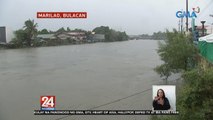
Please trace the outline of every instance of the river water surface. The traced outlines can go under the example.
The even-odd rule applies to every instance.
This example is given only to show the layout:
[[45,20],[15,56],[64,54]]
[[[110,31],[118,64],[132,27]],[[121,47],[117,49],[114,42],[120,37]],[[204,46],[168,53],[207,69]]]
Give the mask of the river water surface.
[[[2,120],[54,120],[63,117],[63,120],[119,120],[130,119],[137,120],[144,118],[148,119],[148,116],[67,116],[37,116],[33,115],[33,110],[40,110],[40,102],[39,100],[41,95],[56,95],[56,109],[67,109],[84,110],[93,108],[100,105],[104,105],[94,109],[99,110],[133,110],[152,109],[152,90],[144,91],[151,88],[153,84],[157,84],[160,80],[160,77],[153,70],[153,68],[161,63],[158,55],[156,52],[158,45],[156,40],[133,40],[132,41],[105,43],[85,44],[64,46],[23,49],[4,50],[0,50],[0,116]],[[141,93],[106,105],[105,104],[134,94],[139,92],[143,92]]]

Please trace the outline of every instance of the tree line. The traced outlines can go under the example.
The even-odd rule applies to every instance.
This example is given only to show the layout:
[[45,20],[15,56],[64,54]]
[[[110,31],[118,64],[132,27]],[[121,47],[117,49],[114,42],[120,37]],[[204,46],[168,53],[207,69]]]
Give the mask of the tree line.
[[151,35],[147,34],[135,35],[129,38],[132,39],[139,39],[152,40],[162,40],[166,39],[166,32],[164,32],[158,31],[160,32],[155,32]]
[[103,34],[105,37],[104,43],[105,42],[121,41],[128,40],[128,35],[124,32],[117,31],[113,29],[111,29],[107,26],[102,26],[94,28],[92,31],[88,31],[81,29],[76,29],[72,30],[68,27],[66,28],[62,27],[55,31],[48,30],[46,29],[38,30],[38,25],[34,20],[30,20],[30,19],[26,21],[25,20],[23,28],[19,29],[14,32],[15,36],[15,37],[10,43],[5,45],[6,48],[16,48],[29,47],[48,46],[66,44],[73,44],[73,40],[53,40],[45,41],[45,43],[44,44],[39,42],[37,39],[37,35],[42,34],[51,34],[67,32],[85,32],[85,33],[88,39],[91,35],[91,34],[95,32],[95,34]]
[[98,34],[104,34],[105,36],[105,40],[106,42],[121,41],[128,40],[128,35],[124,32],[117,31],[113,29],[111,29],[107,26],[99,26],[101,27],[97,27],[92,31]]

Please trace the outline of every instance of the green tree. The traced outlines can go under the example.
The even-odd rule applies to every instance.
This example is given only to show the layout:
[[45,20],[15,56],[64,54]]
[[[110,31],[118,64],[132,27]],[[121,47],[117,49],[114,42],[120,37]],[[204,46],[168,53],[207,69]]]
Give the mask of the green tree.
[[179,33],[175,30],[172,31],[174,32],[171,32],[167,31],[167,39],[164,40],[164,42],[159,42],[159,47],[158,51],[157,51],[161,58],[164,62],[165,63],[161,65],[156,67],[155,70],[155,71],[161,75],[162,78],[164,75],[166,80],[171,74],[172,73],[181,72],[179,71],[184,71],[188,70],[196,65],[196,62],[195,57],[197,53],[197,51],[191,41],[191,37],[188,37],[183,34]]
[[28,37],[27,38],[28,35],[26,31],[22,29],[18,29],[20,30],[17,30],[14,32],[15,36],[15,38],[11,41],[10,42],[11,45],[13,45],[12,48],[16,48],[23,47],[25,45],[26,45]]
[[62,33],[60,32],[65,32],[66,30],[65,31],[64,27],[60,28],[55,32]]
[[93,28],[93,32],[95,32],[97,34],[104,34],[105,36],[105,41],[111,41],[110,38],[110,30],[108,26],[102,26],[98,27],[97,26],[94,30]]
[[47,29],[43,29],[40,31],[38,31],[38,34],[49,34],[48,30]]
[[[141,40],[142,39],[153,39],[151,35],[145,34],[143,34],[139,36]],[[138,39],[139,39],[139,38],[138,37]]]
[[183,83],[179,93],[177,97],[177,110],[181,113],[177,116],[158,116],[152,117],[152,120],[211,120],[213,117],[213,88],[212,90],[213,82],[213,70],[211,67],[204,70],[199,66],[198,67],[189,71],[185,71],[183,75],[182,74],[183,79]]
[[106,42],[119,41],[127,40],[128,38],[127,34],[124,32],[116,31],[112,29],[111,29],[107,26],[99,26],[101,27],[97,27],[92,31],[95,32],[97,34],[104,34],[105,36],[105,40]]
[[28,46],[31,46],[32,38],[36,36],[37,34],[37,28],[36,27],[38,26],[37,23],[34,22],[34,20],[30,20],[30,19],[26,21],[25,20],[25,24],[23,28],[24,28],[24,30],[27,34],[27,40]]
[[197,51],[192,42],[191,36],[186,36],[177,32],[175,29],[173,32],[167,32],[167,38],[164,43],[160,43],[159,47],[158,52],[161,58],[165,63],[160,66],[156,67],[156,71],[163,76],[168,76],[175,72],[183,71],[183,76],[182,74],[183,82],[181,88],[178,93],[177,98],[177,110],[179,110],[180,115],[176,116],[158,116],[150,117],[154,120],[211,120],[213,117],[213,88],[212,90],[213,82],[213,69],[211,64],[205,65],[206,61],[201,57],[199,61],[195,59],[198,55]]
[[128,40],[129,37],[128,36],[126,33],[127,32],[119,32],[119,36],[118,39],[119,41]]
[[159,31],[159,32],[156,33],[156,32],[153,33],[152,38],[152,39],[159,40],[165,40],[166,38],[166,33],[164,32]]
[[[183,74],[184,82],[185,83],[181,91],[178,103],[179,104],[179,108],[182,114],[181,113],[180,119],[185,120],[193,119],[194,120],[211,120],[209,119],[213,118],[213,88],[212,90],[213,82],[213,70],[212,68],[208,68],[208,69],[204,71],[204,70],[198,68],[190,71],[188,71]],[[192,113],[194,114],[189,114]]]
[[67,31],[70,32],[72,30],[68,27],[67,26]]
[[105,34],[109,33],[110,30],[108,26],[101,26],[99,27],[95,27],[97,28],[93,29],[93,33],[94,32],[98,34]]

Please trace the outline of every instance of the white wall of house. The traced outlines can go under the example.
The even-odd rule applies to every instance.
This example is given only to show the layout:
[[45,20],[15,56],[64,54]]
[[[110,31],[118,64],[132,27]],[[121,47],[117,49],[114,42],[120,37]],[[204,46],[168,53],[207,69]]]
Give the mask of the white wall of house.
[[15,36],[13,30],[8,27],[2,26],[0,26],[0,41],[2,44],[9,43]]
[[7,27],[6,28],[6,42],[9,43],[15,36],[14,32],[11,28]]
[[213,25],[212,25],[208,27],[207,30],[207,34],[212,34],[213,32]]

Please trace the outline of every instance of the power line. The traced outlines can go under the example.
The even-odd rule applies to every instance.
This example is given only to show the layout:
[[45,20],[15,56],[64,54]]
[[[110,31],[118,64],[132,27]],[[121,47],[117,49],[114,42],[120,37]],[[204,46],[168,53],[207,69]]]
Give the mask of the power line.
[[[200,17],[198,17],[197,20],[200,21],[201,21],[202,18],[201,18],[205,11],[208,9],[213,2],[212,0],[204,7],[203,11],[202,9],[199,15],[200,16],[202,16]],[[199,0],[193,2],[193,7],[195,4],[195,3],[199,2],[197,1]],[[191,24],[190,20],[188,23],[189,24]]]
[[207,8],[211,7],[210,6],[213,2],[213,1],[210,1],[209,4],[208,3],[206,7],[204,7],[204,8],[200,14],[200,16],[203,15],[204,11],[208,9]]
[[[135,96],[139,94],[140,94],[144,93],[153,89],[150,88],[145,90],[144,90],[140,92],[136,93],[133,94],[119,99],[111,101],[107,103],[97,106],[93,107],[87,110],[91,110],[99,108],[105,106],[115,103],[128,98]],[[70,115],[62,117],[56,119],[54,120],[59,120],[72,116]]]
[[[186,32],[188,32],[188,15],[186,18]],[[186,11],[187,15],[189,10],[188,9],[188,0],[186,0]]]
[[[189,3],[188,0],[186,0],[186,11],[188,15],[189,8],[188,8],[189,7]],[[186,17],[186,30],[188,32],[189,20],[188,17]],[[195,4],[198,0],[197,1],[194,1],[194,3],[193,4]],[[193,6],[195,6],[193,5]]]

